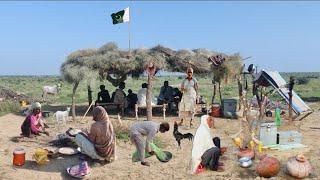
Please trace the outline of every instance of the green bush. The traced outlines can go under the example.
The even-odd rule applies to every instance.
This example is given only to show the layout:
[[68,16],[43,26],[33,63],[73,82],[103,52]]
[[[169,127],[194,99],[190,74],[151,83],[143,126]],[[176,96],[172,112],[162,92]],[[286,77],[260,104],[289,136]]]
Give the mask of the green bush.
[[18,102],[14,101],[2,101],[4,102],[0,102],[0,116],[4,115],[8,113],[18,113],[20,110],[20,104]]

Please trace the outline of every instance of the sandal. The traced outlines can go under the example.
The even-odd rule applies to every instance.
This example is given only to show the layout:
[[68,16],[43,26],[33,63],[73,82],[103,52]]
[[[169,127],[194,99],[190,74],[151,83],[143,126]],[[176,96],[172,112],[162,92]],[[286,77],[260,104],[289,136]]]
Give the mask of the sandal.
[[151,165],[147,162],[141,162],[141,165],[148,166],[149,166]]

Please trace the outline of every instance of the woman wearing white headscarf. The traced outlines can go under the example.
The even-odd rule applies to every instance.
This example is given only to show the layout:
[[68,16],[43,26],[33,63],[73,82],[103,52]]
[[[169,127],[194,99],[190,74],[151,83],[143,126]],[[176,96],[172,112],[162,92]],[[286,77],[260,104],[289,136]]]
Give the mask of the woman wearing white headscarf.
[[192,174],[198,173],[197,172],[197,170],[200,164],[206,168],[208,168],[212,170],[217,170],[219,164],[220,148],[220,139],[217,137],[213,139],[211,133],[210,128],[214,127],[214,123],[212,117],[207,115],[203,115],[201,118],[201,123],[196,132],[195,136],[194,136],[192,152],[191,165],[191,170]]
[[21,131],[23,132],[20,134],[26,137],[30,137],[33,135],[40,135],[40,133],[44,133],[48,135],[50,134],[46,131],[45,130],[45,125],[42,118],[41,108],[41,104],[38,102],[34,102],[33,104],[32,102],[31,108],[32,112],[27,116],[25,120],[21,126]]
[[192,125],[192,121],[194,118],[194,116],[196,108],[196,103],[198,95],[198,84],[197,80],[193,77],[193,70],[191,67],[187,69],[187,76],[183,81],[181,84],[181,90],[183,93],[183,97],[182,95],[181,101],[179,105],[179,117],[181,120],[179,124],[183,124],[183,120],[186,116],[187,115],[191,115],[190,124],[190,128]]

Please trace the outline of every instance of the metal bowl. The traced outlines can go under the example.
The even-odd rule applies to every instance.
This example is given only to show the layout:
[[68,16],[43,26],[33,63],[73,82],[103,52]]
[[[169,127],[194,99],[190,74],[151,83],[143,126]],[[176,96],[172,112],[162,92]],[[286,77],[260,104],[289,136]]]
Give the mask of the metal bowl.
[[245,157],[240,158],[239,161],[240,166],[246,168],[251,166],[252,165],[252,161],[250,157],[245,156]]

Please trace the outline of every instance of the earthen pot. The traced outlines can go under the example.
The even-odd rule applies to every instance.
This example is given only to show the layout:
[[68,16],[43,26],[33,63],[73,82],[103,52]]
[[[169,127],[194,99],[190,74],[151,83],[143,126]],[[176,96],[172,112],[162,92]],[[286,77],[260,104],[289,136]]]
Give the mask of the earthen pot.
[[256,171],[259,175],[259,176],[267,178],[273,177],[273,176],[277,175],[280,170],[280,164],[279,160],[273,157],[265,157],[260,161],[256,167]]
[[251,157],[249,158],[254,159],[255,154],[253,150],[251,149],[242,149],[244,150],[240,150],[239,154],[238,152],[238,157],[239,159],[243,157]]
[[312,167],[308,160],[306,159],[304,155],[301,154],[290,158],[286,165],[287,171],[288,174],[296,178],[303,178],[308,177],[312,170]]

